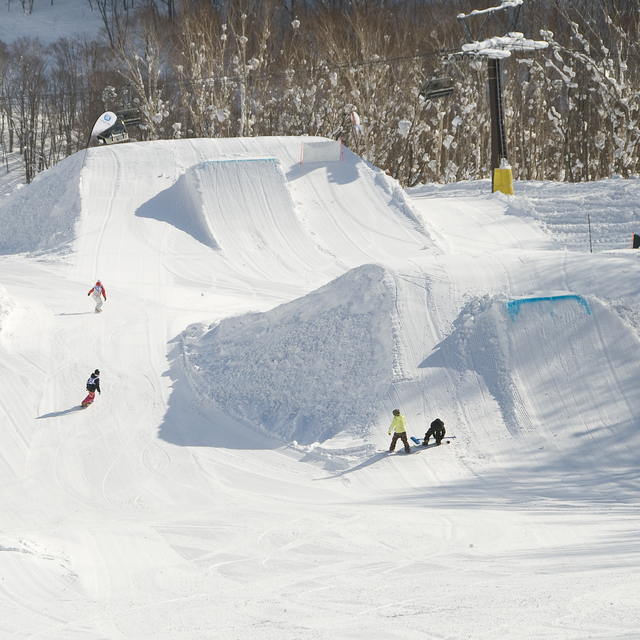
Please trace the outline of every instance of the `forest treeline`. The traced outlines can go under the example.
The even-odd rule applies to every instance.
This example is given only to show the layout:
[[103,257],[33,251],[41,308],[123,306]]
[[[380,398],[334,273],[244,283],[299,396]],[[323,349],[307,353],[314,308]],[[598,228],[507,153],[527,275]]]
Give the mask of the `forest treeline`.
[[[87,0],[102,17],[104,28],[96,39],[65,37],[47,47],[31,37],[0,45],[0,160],[18,149],[23,157],[26,180],[86,146],[93,123],[103,111],[137,106],[143,114],[143,124],[132,132],[137,140],[211,137],[316,135],[342,139],[351,149],[407,186],[425,182],[448,182],[489,177],[491,138],[486,59],[451,57],[467,40],[456,15],[497,5],[498,1],[351,0]],[[508,156],[516,180],[588,181],[617,174],[626,177],[638,173],[640,64],[638,2],[616,0],[523,0],[516,29],[531,39],[549,42],[547,50],[514,54],[500,63]],[[418,94],[425,81],[438,74],[452,76],[456,90],[450,97],[426,102]],[[507,34],[509,11],[500,12],[501,24],[482,16],[467,21],[485,37]],[[352,108],[361,116],[361,135],[356,145],[348,122]]]

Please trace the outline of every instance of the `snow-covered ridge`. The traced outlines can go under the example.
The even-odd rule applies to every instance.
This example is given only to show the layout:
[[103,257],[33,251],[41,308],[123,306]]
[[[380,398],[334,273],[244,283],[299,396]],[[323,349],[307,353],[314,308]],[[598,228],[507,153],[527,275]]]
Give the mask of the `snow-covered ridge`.
[[47,171],[38,174],[31,185],[25,186],[0,199],[0,255],[4,255],[58,249],[67,246],[72,242],[75,236],[75,225],[81,213],[80,174],[84,152],[79,152]]

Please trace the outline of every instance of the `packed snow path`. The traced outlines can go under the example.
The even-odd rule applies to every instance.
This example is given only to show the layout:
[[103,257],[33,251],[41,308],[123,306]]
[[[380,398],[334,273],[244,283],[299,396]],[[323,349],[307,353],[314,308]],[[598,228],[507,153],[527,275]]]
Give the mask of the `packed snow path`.
[[[159,142],[93,149],[69,159],[0,205],[0,481],[0,635],[13,639],[398,638],[632,638],[640,633],[638,605],[638,413],[634,392],[640,372],[638,253],[623,249],[638,188],[633,182],[607,181],[586,188],[620,204],[620,220],[609,210],[598,226],[609,252],[574,251],[585,239],[568,233],[578,214],[567,204],[562,229],[555,231],[552,187],[521,185],[527,194],[509,198],[488,194],[486,183],[442,189],[426,187],[404,194],[392,180],[346,151],[344,163],[299,165],[300,138]],[[412,435],[422,436],[432,418],[442,417],[456,442],[412,456],[384,454],[392,408],[404,411]],[[78,410],[86,379],[96,366],[101,369],[103,394],[87,410]],[[87,292],[97,277],[105,283],[108,299],[98,316]]]

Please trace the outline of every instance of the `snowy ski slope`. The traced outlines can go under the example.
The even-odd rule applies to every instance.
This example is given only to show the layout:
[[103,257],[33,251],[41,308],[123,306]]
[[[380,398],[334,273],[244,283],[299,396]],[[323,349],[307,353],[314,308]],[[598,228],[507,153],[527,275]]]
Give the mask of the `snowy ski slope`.
[[[0,203],[0,637],[15,639],[236,639],[609,638],[640,637],[638,559],[640,408],[635,400],[640,371],[640,263],[628,244],[629,228],[640,219],[640,185],[632,180],[568,186],[519,184],[514,197],[491,195],[486,182],[401,190],[395,182],[345,149],[344,162],[299,165],[300,137],[136,143],[78,153]],[[433,418],[442,417],[455,443],[410,456],[386,454],[391,409],[398,407],[406,414],[410,435],[421,437]],[[99,367],[104,391],[88,410],[78,410],[88,373]],[[579,206],[587,189],[598,252],[589,253]],[[95,315],[87,292],[98,277],[107,289],[103,314]]]

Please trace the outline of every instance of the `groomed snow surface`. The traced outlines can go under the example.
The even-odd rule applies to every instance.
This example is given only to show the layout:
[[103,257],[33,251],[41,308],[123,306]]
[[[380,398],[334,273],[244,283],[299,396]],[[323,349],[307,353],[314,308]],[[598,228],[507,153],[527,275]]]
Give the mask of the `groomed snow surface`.
[[[345,149],[343,162],[300,164],[300,137],[141,143],[91,149],[68,159],[0,202],[0,637],[14,640],[279,640],[640,638],[639,509],[640,252],[630,249],[632,231],[640,231],[640,181],[613,179],[586,185],[517,182],[515,197],[491,194],[488,181],[403,190],[391,179]],[[395,407],[407,417],[409,434],[421,438],[436,416],[444,421],[453,444],[389,455],[387,430]],[[80,410],[86,378],[98,366],[103,392],[87,410]],[[87,293],[97,277],[106,285],[107,301],[98,316]]]

